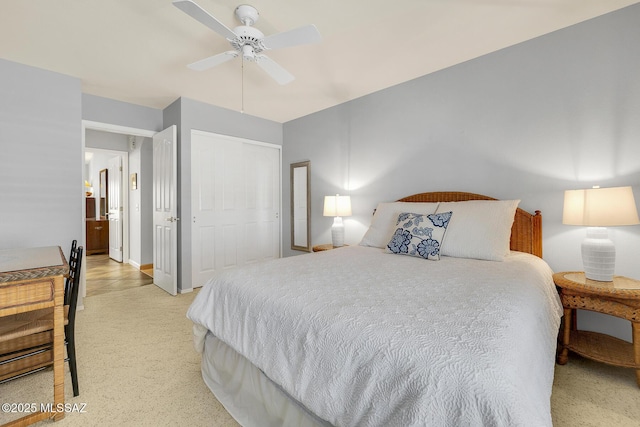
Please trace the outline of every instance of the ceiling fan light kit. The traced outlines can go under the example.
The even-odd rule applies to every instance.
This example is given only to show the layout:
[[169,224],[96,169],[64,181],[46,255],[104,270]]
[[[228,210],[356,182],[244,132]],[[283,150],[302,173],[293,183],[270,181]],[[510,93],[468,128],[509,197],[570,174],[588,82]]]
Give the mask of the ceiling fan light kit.
[[236,27],[232,30],[216,18],[207,12],[191,0],[177,0],[172,3],[182,11],[227,39],[234,50],[221,53],[198,61],[188,65],[191,70],[202,71],[214,67],[242,55],[243,60],[254,62],[279,84],[284,85],[294,80],[294,76],[262,52],[266,50],[283,48],[320,42],[321,38],[320,34],[314,25],[308,25],[265,37],[263,33],[253,26],[259,18],[259,13],[254,7],[245,4],[238,6],[235,10],[236,17],[243,25]]

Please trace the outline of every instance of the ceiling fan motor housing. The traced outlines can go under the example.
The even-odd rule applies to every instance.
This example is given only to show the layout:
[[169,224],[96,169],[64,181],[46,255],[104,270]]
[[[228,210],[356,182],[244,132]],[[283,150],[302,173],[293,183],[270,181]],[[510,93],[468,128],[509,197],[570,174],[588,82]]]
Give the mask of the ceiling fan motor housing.
[[264,50],[264,46],[262,45],[261,41],[264,36],[262,32],[253,27],[247,26],[240,26],[233,29],[237,37],[229,42],[233,47],[235,49],[243,54],[243,58],[247,60],[254,60],[254,54],[258,54]]

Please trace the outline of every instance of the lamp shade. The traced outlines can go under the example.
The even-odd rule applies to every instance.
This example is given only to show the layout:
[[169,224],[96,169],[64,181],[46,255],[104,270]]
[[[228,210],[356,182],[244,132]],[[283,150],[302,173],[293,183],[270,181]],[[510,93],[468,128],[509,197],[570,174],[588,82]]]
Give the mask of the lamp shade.
[[567,190],[564,195],[563,224],[595,227],[622,226],[640,224],[632,188],[628,187],[599,188],[576,190]]
[[341,196],[337,194],[334,196],[325,196],[324,201],[324,205],[323,216],[343,217],[352,215],[351,206],[350,196]]

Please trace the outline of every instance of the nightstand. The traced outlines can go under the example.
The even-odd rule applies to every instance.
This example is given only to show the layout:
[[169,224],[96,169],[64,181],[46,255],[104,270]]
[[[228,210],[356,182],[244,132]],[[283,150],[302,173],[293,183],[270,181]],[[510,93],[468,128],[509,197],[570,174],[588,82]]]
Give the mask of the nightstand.
[[[561,351],[558,356],[557,363],[563,365],[567,363],[569,351],[597,361],[617,366],[632,368],[636,370],[636,380],[640,387],[640,281],[621,276],[615,276],[612,282],[602,282],[586,279],[583,272],[561,272],[553,275],[554,282],[560,289],[560,295],[564,310],[564,329],[562,333],[562,342]],[[632,323],[632,331],[633,343],[603,334],[589,331],[581,331],[572,326],[572,318],[575,314],[576,309],[588,310],[607,314],[626,319]]]
[[[320,245],[316,245],[312,247],[313,252],[317,252],[329,250],[334,249],[334,246],[331,244],[322,244]],[[345,245],[343,246],[347,246],[349,245]]]

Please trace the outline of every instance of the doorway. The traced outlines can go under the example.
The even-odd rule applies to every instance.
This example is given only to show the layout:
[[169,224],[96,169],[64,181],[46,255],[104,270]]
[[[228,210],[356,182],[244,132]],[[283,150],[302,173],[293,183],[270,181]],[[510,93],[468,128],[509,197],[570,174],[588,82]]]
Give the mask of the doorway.
[[[141,150],[156,132],[151,130],[139,129],[88,121],[82,121],[83,150],[85,158],[98,152],[113,157],[119,157],[122,161],[122,182],[121,186],[122,202],[122,214],[120,218],[122,230],[122,263],[141,271],[150,267],[152,260],[152,254],[148,258],[148,262],[140,255],[145,249],[141,243],[142,239],[150,238],[151,231],[145,233],[141,225],[144,221],[150,226],[142,214],[146,200],[150,200],[152,196],[151,185],[142,185],[144,175],[151,175],[140,173],[140,168],[152,169],[152,155],[145,156]],[[100,170],[105,168],[96,167],[96,177],[88,182],[96,196],[100,197]],[[87,296],[86,281],[86,271],[91,267],[91,263],[84,262],[88,269],[83,269],[81,280],[81,297]],[[131,180],[131,172],[136,173],[135,189]],[[101,214],[99,201],[96,205],[96,216]],[[83,223],[84,239],[87,243],[86,229]],[[79,307],[83,306],[82,301],[78,302]],[[87,176],[85,170],[82,176]],[[150,141],[147,146],[151,146]]]

